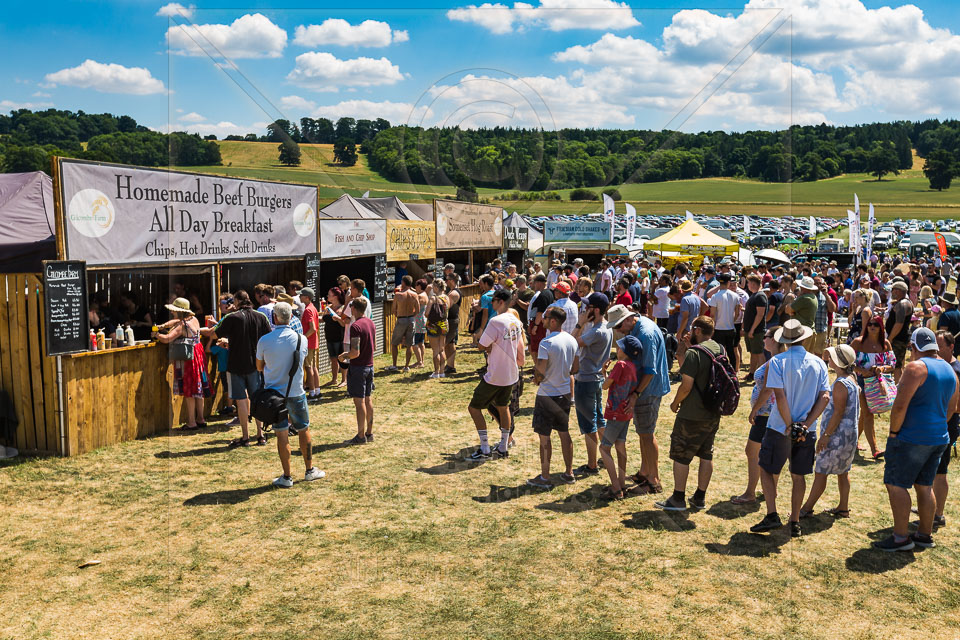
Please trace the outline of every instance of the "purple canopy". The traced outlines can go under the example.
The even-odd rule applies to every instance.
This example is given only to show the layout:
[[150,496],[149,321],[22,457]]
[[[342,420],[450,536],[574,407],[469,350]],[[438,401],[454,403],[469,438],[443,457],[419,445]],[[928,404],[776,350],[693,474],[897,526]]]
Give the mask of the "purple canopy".
[[54,208],[52,181],[48,175],[42,172],[0,174],[0,273],[11,273],[20,272],[39,273],[42,269],[41,260],[56,259]]

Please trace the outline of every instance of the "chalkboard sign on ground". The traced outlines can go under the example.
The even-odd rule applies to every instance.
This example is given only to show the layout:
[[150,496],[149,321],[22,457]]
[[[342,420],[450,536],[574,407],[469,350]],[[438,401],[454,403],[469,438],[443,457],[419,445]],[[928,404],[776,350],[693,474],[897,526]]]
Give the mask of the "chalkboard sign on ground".
[[86,264],[82,261],[43,261],[44,298],[44,321],[46,336],[47,355],[51,356],[86,351],[89,345],[89,328],[86,279]]
[[321,261],[321,257],[319,253],[307,253],[305,256],[305,278],[304,280],[305,286],[314,290],[315,294],[320,295],[317,289],[320,276]]
[[386,299],[387,285],[387,260],[385,254],[378,254],[374,256],[374,281],[373,302],[381,302]]

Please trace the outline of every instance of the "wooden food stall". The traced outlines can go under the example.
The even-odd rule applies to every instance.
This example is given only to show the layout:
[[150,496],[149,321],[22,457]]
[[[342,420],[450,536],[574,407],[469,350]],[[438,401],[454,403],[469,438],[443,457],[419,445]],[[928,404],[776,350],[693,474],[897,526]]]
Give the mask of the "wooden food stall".
[[434,200],[436,235],[437,260],[444,263],[453,263],[462,283],[471,284],[482,274],[484,265],[501,256],[503,244],[502,237],[503,223],[501,207],[448,200]]

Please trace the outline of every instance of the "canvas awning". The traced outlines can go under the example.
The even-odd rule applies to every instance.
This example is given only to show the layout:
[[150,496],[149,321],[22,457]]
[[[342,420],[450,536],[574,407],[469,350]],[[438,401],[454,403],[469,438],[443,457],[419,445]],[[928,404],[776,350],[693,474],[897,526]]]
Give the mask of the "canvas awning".
[[410,220],[419,221],[423,219],[421,218],[395,196],[390,197],[378,198],[360,198],[356,201],[369,210],[377,214],[383,219],[400,220]]
[[36,273],[42,270],[41,260],[56,260],[54,203],[51,177],[42,172],[0,174],[0,273]]
[[695,221],[689,219],[676,228],[658,237],[645,242],[644,247],[645,251],[673,252],[696,255],[711,256],[737,255],[739,247],[738,243],[727,240],[713,233]]
[[321,218],[360,219],[381,219],[381,216],[372,211],[348,194],[345,194],[319,211]]

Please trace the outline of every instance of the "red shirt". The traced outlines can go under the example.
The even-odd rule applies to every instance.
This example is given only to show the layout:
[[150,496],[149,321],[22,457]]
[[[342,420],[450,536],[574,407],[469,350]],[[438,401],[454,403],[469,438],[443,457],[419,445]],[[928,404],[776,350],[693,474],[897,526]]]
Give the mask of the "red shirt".
[[[372,320],[364,316],[353,322],[350,326],[350,335],[351,343],[359,337],[359,355],[350,361],[350,367],[360,367],[373,366],[373,353],[375,349],[375,326]],[[348,345],[347,349],[351,349]]]
[[623,305],[629,307],[633,302],[632,295],[631,297],[630,293],[625,291],[625,292],[617,296],[614,304]]
[[304,309],[301,320],[305,334],[311,326],[314,330],[314,334],[307,338],[307,345],[308,349],[318,349],[318,343],[319,316],[315,306],[309,302]]

